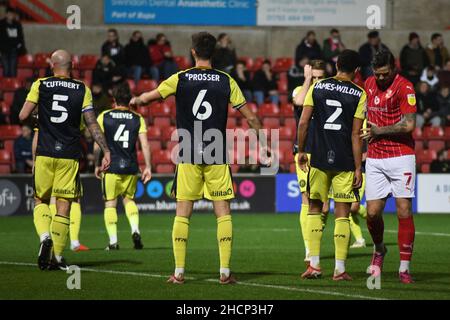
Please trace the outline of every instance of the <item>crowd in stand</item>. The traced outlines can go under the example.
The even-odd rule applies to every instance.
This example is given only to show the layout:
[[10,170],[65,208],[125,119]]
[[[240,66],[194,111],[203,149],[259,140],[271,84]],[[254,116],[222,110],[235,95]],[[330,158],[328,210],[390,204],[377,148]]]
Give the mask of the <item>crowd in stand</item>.
[[[242,90],[248,102],[253,102],[258,106],[267,103],[279,104],[290,100],[292,91],[304,81],[304,67],[312,60],[320,59],[326,62],[327,75],[332,76],[335,72],[335,64],[338,56],[346,47],[341,38],[339,30],[332,29],[329,36],[320,44],[314,31],[308,31],[296,48],[292,62],[292,66],[282,73],[274,71],[271,59],[264,59],[258,68],[249,70],[247,61],[240,58],[230,36],[225,33],[219,33],[216,53],[212,61],[213,67],[228,73],[235,79]],[[169,77],[183,67],[177,64],[169,39],[162,32],[145,42],[142,31],[134,31],[126,45],[121,44],[117,30],[109,28],[105,41],[101,47],[99,58],[92,71],[92,81],[91,85],[94,107],[98,113],[111,106],[110,91],[115,84],[124,81],[133,81],[137,86],[142,79],[151,79],[157,83]],[[436,127],[450,126],[450,56],[440,33],[432,34],[429,44],[423,46],[417,33],[411,32],[407,44],[402,48],[398,61],[399,72],[416,86],[417,98],[417,127],[421,128],[429,126]],[[26,53],[23,31],[18,16],[14,10],[8,9],[4,18],[0,20],[0,49],[3,77],[16,77],[18,57]],[[371,61],[374,53],[382,49],[390,50],[382,41],[378,31],[370,31],[367,36],[367,41],[360,46],[359,51],[362,63],[360,82],[372,75]],[[25,125],[14,149],[17,172],[29,171],[29,141],[34,132]],[[16,90],[11,104],[9,118],[0,113],[0,124],[20,124],[17,116],[21,108],[34,78],[28,78],[23,83],[23,87]],[[86,154],[83,164],[85,170],[92,171],[93,163],[92,148],[92,139],[87,132],[82,141]],[[444,149],[439,154],[435,163],[431,167],[432,171],[448,171],[449,158]],[[280,77],[286,80],[288,86],[285,91],[280,90]],[[0,105],[3,97],[0,87]],[[48,68],[47,75],[52,72]]]

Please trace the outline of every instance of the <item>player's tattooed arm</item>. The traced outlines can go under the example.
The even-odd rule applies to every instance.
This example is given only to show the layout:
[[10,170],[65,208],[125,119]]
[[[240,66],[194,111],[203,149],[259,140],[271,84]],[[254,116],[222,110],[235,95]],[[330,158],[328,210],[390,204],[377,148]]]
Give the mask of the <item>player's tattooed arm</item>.
[[107,144],[105,137],[97,121],[95,114],[93,110],[90,110],[83,113],[84,117],[85,123],[92,136],[94,140],[100,147],[104,154],[105,153],[109,153],[110,151]]
[[376,126],[374,123],[368,122],[369,126],[370,127],[362,129],[362,133],[361,137],[364,139],[376,138],[382,136],[386,136],[407,134],[413,132],[416,126],[416,113],[411,113],[409,114],[405,114],[400,122],[390,126],[380,127]]

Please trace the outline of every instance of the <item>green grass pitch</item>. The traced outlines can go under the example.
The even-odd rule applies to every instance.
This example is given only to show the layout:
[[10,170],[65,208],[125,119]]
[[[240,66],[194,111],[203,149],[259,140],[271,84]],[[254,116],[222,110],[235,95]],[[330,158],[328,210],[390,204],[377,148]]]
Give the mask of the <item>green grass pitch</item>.
[[[303,246],[298,227],[298,215],[281,214],[234,215],[234,242],[232,268],[240,283],[233,286],[219,286],[218,281],[218,252],[216,238],[216,223],[213,214],[199,214],[192,216],[188,246],[186,282],[184,286],[166,284],[167,278],[173,270],[171,239],[172,216],[167,214],[141,215],[141,230],[145,247],[142,251],[133,250],[127,220],[123,213],[119,217],[119,235],[120,251],[108,252],[103,250],[108,243],[102,215],[87,215],[83,217],[80,236],[82,243],[90,247],[92,251],[76,253],[67,250],[65,256],[68,262],[81,267],[81,290],[68,290],[65,284],[69,275],[61,271],[40,271],[36,266],[38,243],[31,216],[0,218],[0,299],[238,299],[432,299],[450,299],[450,215],[419,215],[415,217],[417,233],[412,268],[416,283],[405,286],[398,282],[397,274],[399,259],[397,243],[397,218],[392,215],[385,215],[386,234],[385,239],[389,249],[381,282],[381,290],[369,290],[366,286],[367,276],[365,272],[371,257],[371,246],[364,249],[350,249],[347,271],[354,277],[354,281],[334,283],[331,278],[334,265],[333,216],[329,218],[322,244],[322,266],[324,277],[318,280],[300,280],[300,273],[304,271]],[[370,244],[370,236],[363,225],[364,236]]]

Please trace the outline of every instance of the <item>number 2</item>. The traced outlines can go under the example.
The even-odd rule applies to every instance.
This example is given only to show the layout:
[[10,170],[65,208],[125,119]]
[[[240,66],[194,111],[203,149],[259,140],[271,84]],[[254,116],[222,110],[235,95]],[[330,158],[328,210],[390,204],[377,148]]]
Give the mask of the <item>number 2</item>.
[[324,129],[326,130],[330,130],[337,131],[341,130],[342,126],[341,124],[336,124],[334,123],[343,112],[342,105],[339,101],[330,99],[327,99],[326,102],[327,106],[334,107],[336,107],[336,111],[326,120],[326,124],[324,125]]
[[125,124],[120,124],[114,136],[114,141],[122,142],[123,144],[123,148],[128,148],[129,146],[129,130],[125,130]]

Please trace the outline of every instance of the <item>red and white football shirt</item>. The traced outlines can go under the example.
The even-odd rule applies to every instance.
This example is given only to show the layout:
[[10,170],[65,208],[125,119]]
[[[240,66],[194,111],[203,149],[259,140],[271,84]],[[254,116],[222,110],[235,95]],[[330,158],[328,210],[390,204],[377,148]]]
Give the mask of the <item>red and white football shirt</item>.
[[[395,79],[389,88],[385,91],[380,90],[376,83],[376,78],[373,76],[367,79],[365,83],[365,89],[367,93],[367,104],[368,120],[379,127],[391,126],[401,121],[403,115],[412,113],[416,113],[416,98],[413,84],[400,75],[396,75]],[[378,138],[371,142],[368,147],[368,158],[381,159],[410,155],[414,155],[414,142],[412,134],[403,134],[401,135],[395,135]]]

